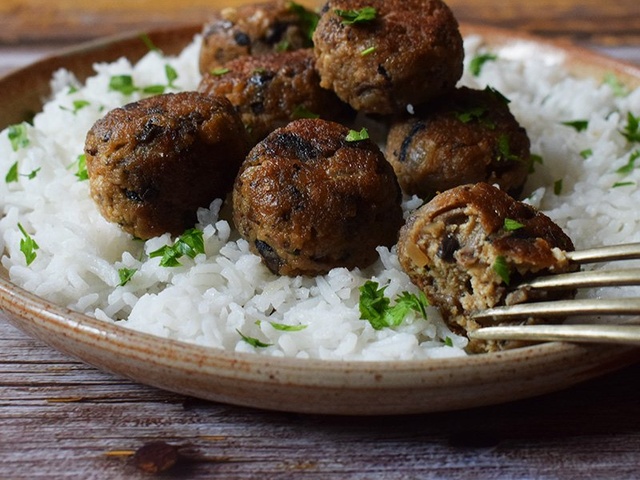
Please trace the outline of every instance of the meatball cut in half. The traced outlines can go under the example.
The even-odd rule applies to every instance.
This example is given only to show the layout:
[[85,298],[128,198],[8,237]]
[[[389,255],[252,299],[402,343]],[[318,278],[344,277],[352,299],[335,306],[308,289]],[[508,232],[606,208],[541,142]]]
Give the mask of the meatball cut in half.
[[146,239],[168,232],[176,236],[195,224],[197,207],[208,207],[213,200],[225,197],[232,189],[234,178],[249,148],[245,130],[235,110],[226,98],[214,98],[193,92],[154,96],[113,110],[96,122],[87,134],[85,148],[91,195],[105,218],[120,225],[124,230],[141,239]]
[[251,150],[237,177],[233,193],[233,218],[239,231],[272,272],[290,276],[323,274],[336,267],[366,267],[378,258],[376,247],[381,245],[390,246],[396,243],[398,231],[403,221],[401,206],[401,192],[392,169],[375,143],[368,139],[350,141],[348,128],[339,124],[318,119],[301,119],[273,132]]
[[[517,290],[517,285],[522,281],[544,274],[572,271],[578,268],[568,262],[565,253],[574,249],[571,239],[546,216],[528,205],[517,201],[499,189],[486,183],[456,187],[440,194],[412,214],[401,231],[398,244],[398,254],[401,266],[434,306],[439,307],[446,322],[456,331],[463,334],[480,326],[470,316],[475,312],[499,305],[520,303],[529,300],[549,299],[573,296],[574,292],[538,294],[535,299],[532,291]],[[515,343],[472,340],[467,349],[475,353],[513,347]]]
[[404,117],[393,122],[388,135],[386,150],[386,157],[394,168],[404,193],[429,199],[439,192],[468,183],[485,182],[499,185],[501,189],[515,197],[519,196],[527,178],[530,166],[530,141],[526,132],[510,112],[506,99],[498,92],[492,89],[478,90],[462,87],[420,109],[415,116]]
[[251,139],[254,144],[263,139],[270,132],[294,119],[310,116],[319,116],[330,121],[346,118],[350,110],[333,92],[320,87],[320,79],[314,67],[314,60],[312,50],[304,49],[290,52],[272,53],[256,57],[244,56],[229,62],[224,74],[205,74],[198,88],[200,92],[215,96],[220,95],[226,96],[238,111]]
[[313,37],[318,69],[322,80],[322,86],[333,90],[356,110],[374,114],[389,114],[405,111],[408,105],[417,105],[436,97],[453,88],[462,75],[464,54],[462,39],[456,19],[447,5],[440,0],[329,0],[324,9]]
[[200,73],[205,73],[222,66],[232,59],[246,55],[259,55],[271,52],[312,47],[311,35],[318,18],[317,14],[296,3],[286,0],[275,0],[266,2],[249,4],[217,10],[204,27],[199,61]]

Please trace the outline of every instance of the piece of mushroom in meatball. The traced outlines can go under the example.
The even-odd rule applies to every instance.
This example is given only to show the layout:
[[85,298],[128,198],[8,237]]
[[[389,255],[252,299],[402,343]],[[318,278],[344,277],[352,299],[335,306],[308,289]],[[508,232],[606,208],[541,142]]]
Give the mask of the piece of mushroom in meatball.
[[168,232],[176,236],[195,224],[197,207],[208,207],[215,198],[224,198],[231,191],[236,173],[250,147],[244,127],[229,101],[224,98],[215,98],[193,92],[175,94],[165,94],[138,101],[110,111],[93,125],[86,137],[85,150],[91,195],[105,218],[120,225],[124,230],[141,239],[146,239]]
[[[400,231],[398,246],[398,255],[401,266],[411,279],[425,294],[431,304],[439,308],[450,327],[461,334],[477,329],[480,325],[470,316],[475,312],[499,305],[508,305],[525,301],[572,297],[576,292],[548,292],[536,293],[517,289],[518,283],[543,274],[573,271],[578,268],[567,260],[565,252],[574,250],[572,241],[552,220],[529,205],[515,200],[500,189],[485,183],[457,187],[440,194],[414,212]],[[484,341],[473,339],[466,348],[473,353],[499,350],[520,345],[516,342]]]
[[455,87],[462,74],[464,53],[462,39],[456,19],[447,5],[440,0],[330,0],[325,7],[313,36],[318,70],[322,80],[322,86],[333,90],[356,110],[373,114],[390,114],[405,111],[408,105],[417,105],[434,98]]
[[442,191],[468,183],[485,182],[499,185],[502,189],[516,198],[521,193],[530,169],[530,143],[527,133],[511,113],[506,98],[494,89],[477,90],[462,87],[433,102],[425,105],[417,111],[415,115],[395,120],[391,125],[387,139],[386,158],[392,164],[404,193],[427,199]]
[[273,53],[257,56],[244,56],[227,63],[224,73],[204,75],[198,88],[200,92],[215,96],[222,95],[228,98],[239,113],[253,143],[256,143],[277,128],[285,125],[292,120],[309,116],[317,116],[329,120],[338,120],[347,117],[350,110],[332,91],[321,88],[318,74],[314,67],[313,53],[309,48],[289,52]]
[[277,0],[268,2],[249,4],[217,10],[204,27],[199,60],[199,66],[201,73],[209,72],[224,65],[232,59],[246,55],[259,55],[276,51],[293,50],[312,47],[311,35],[318,18],[317,14],[296,3],[286,0]]
[[337,123],[316,119],[301,119],[273,132],[251,150],[237,177],[233,193],[233,216],[237,229],[273,273],[290,276],[323,274],[336,267],[356,268],[368,266],[378,258],[376,247],[395,245],[398,231],[403,221],[401,207],[401,192],[393,171],[376,144],[368,139],[351,141],[349,129]]

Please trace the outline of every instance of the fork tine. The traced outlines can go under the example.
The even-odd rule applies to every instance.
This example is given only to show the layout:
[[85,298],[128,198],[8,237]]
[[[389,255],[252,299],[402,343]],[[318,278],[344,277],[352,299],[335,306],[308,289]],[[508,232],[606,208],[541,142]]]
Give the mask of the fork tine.
[[634,268],[632,269],[583,271],[539,277],[528,282],[522,284],[517,288],[528,289],[565,289],[591,287],[606,286],[640,285],[640,268]]
[[640,315],[640,298],[619,298],[617,299],[589,299],[567,300],[518,304],[504,307],[497,307],[477,312],[472,315],[473,320],[483,323],[494,321],[503,321],[533,317],[561,317],[579,315]]
[[579,264],[591,263],[629,259],[640,259],[640,243],[629,243],[624,244],[600,247],[576,251],[566,252],[566,256],[571,262]]
[[518,326],[498,326],[481,328],[468,333],[471,338],[487,340],[503,340],[507,339],[514,340],[553,341],[573,341],[595,343],[613,343],[635,345],[640,345],[640,326],[636,325],[520,325]]

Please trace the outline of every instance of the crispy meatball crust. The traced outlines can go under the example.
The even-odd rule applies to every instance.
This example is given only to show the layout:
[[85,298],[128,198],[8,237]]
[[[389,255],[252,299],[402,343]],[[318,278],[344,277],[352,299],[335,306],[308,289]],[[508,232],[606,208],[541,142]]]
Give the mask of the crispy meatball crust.
[[318,119],[301,119],[273,132],[249,153],[236,179],[233,195],[233,218],[239,231],[272,272],[290,276],[323,274],[336,267],[354,268],[367,266],[377,259],[376,247],[380,245],[391,246],[396,242],[398,231],[402,223],[401,192],[392,169],[375,143],[369,140],[351,142],[346,140],[349,129],[339,124]]
[[423,198],[431,198],[437,193],[464,184],[480,182],[495,184],[514,197],[520,195],[528,175],[530,164],[530,142],[526,132],[511,113],[504,97],[493,89],[478,90],[462,87],[420,109],[415,116],[404,117],[393,122],[387,138],[386,158],[392,165],[404,192],[411,195],[415,194]]
[[[406,110],[408,104],[417,105],[436,97],[453,88],[462,75],[464,54],[462,39],[456,19],[446,4],[439,0],[330,0],[325,7],[313,37],[317,61],[316,66],[320,74],[322,86],[333,90],[356,110],[376,114],[391,114]],[[375,7],[378,16],[372,21],[345,25],[335,10],[358,10],[364,7]],[[370,49],[374,49],[367,54],[362,53]]]
[[[499,189],[486,183],[455,187],[440,194],[412,214],[401,230],[398,243],[398,256],[401,265],[412,281],[425,293],[431,304],[439,307],[446,322],[456,331],[462,334],[480,327],[470,316],[474,312],[499,305],[519,303],[528,300],[548,299],[572,296],[575,292],[532,293],[516,289],[517,285],[538,275],[576,270],[577,266],[569,263],[564,253],[574,249],[571,239],[549,218],[529,205],[517,201]],[[476,353],[514,347],[520,343],[472,340],[467,348],[471,352]],[[507,270],[508,285],[495,268],[496,262],[503,264]],[[510,219],[522,224],[521,228],[505,228],[505,219]]]
[[215,98],[193,92],[186,92],[152,97],[113,110],[96,122],[87,134],[85,148],[91,195],[105,218],[120,225],[124,230],[141,239],[146,239],[168,232],[177,236],[195,223],[197,207],[206,207],[217,198],[223,198],[231,191],[235,175],[249,148],[244,127],[229,101],[224,98]]
[[232,59],[246,55],[259,55],[284,49],[293,50],[312,47],[310,30],[312,26],[309,22],[315,13],[289,1],[280,0],[219,9],[204,27],[199,62],[201,74],[222,66]]
[[328,120],[337,120],[347,117],[350,109],[332,92],[320,87],[320,79],[314,67],[313,52],[309,48],[288,52],[264,54],[258,57],[246,56],[235,59],[227,64],[228,72],[223,74],[205,74],[198,88],[200,92],[215,96],[222,95],[228,98],[239,113],[253,143],[260,141],[270,132],[301,116],[313,114]]

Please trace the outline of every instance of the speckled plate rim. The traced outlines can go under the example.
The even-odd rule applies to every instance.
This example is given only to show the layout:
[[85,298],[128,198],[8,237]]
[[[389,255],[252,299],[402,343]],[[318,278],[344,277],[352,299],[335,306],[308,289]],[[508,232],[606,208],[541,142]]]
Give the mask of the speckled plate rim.
[[[477,407],[536,396],[565,388],[625,366],[640,360],[640,349],[613,346],[581,345],[554,342],[504,352],[449,359],[367,362],[288,359],[230,352],[161,338],[95,319],[48,302],[12,284],[4,271],[0,273],[0,315],[18,328],[60,350],[98,368],[152,386],[213,401],[265,409],[303,413],[353,415],[376,415],[422,413]],[[21,121],[39,109],[48,92],[50,75],[59,68],[68,68],[83,80],[90,72],[94,62],[112,61],[124,55],[134,62],[148,51],[138,32],[92,42],[67,50],[9,74],[0,80],[0,128]],[[579,75],[599,76],[612,71],[627,83],[640,84],[640,69],[571,45],[550,42],[508,31],[462,24],[464,36],[479,34],[489,48],[520,43],[535,52],[553,56]],[[150,41],[167,53],[175,53],[191,40],[200,27],[188,26],[149,32]]]

